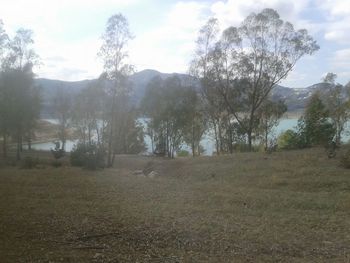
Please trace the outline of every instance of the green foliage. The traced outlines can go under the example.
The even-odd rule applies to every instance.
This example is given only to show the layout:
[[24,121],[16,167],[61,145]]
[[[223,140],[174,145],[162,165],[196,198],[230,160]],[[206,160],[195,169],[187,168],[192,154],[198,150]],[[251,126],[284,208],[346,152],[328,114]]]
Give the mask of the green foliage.
[[211,19],[200,30],[197,42],[196,54],[192,64],[195,73],[202,81],[202,90],[206,100],[210,106],[220,105],[214,113],[218,121],[220,116],[226,112],[232,115],[231,118],[236,120],[245,133],[250,147],[252,147],[259,118],[259,109],[266,100],[275,86],[290,73],[297,61],[305,55],[311,55],[319,49],[315,40],[304,30],[296,30],[289,22],[283,21],[275,10],[267,8],[258,13],[250,13],[238,28],[231,26],[222,31],[221,38],[219,34],[218,23],[217,19]]
[[181,151],[177,151],[177,156],[180,157],[187,157],[191,154],[186,150],[179,150]]
[[173,157],[175,152],[179,150],[180,146],[185,140],[185,136],[192,132],[188,139],[196,143],[193,148],[197,146],[204,131],[198,131],[198,129],[203,129],[200,123],[200,117],[196,113],[196,106],[195,99],[197,95],[194,88],[183,85],[181,79],[175,76],[163,80],[157,77],[151,80],[146,90],[146,93],[141,103],[143,109],[146,115],[150,120],[148,128],[152,129],[153,139],[155,143],[155,152],[165,154],[169,157]]
[[137,120],[136,111],[130,110],[132,111],[127,112],[122,116],[120,120],[121,120],[118,126],[117,132],[114,138],[115,146],[114,153],[119,154],[138,154],[143,152],[147,149],[144,140],[145,135],[144,132],[144,128],[142,124]]
[[265,145],[265,151],[269,151],[269,144],[273,143],[269,137],[273,128],[274,127],[278,125],[280,119],[287,110],[287,106],[285,105],[284,101],[280,101],[282,100],[276,102],[271,100],[266,100],[261,106],[258,111],[258,117],[259,121],[258,128],[258,133],[260,133],[263,141]]
[[278,138],[278,147],[281,149],[289,150],[291,149],[295,149],[300,147],[300,139],[298,133],[293,130],[289,129],[279,135]]
[[254,145],[250,146],[249,144],[245,143],[236,143],[233,145],[233,149],[238,152],[250,152],[250,151],[254,152],[258,152],[260,147],[258,145]]
[[301,145],[307,147],[315,145],[325,145],[332,141],[336,131],[329,119],[329,112],[326,108],[321,99],[319,93],[314,93],[311,97],[306,107],[305,113],[303,117],[299,120],[298,127]]
[[74,146],[73,150],[71,151],[70,158],[71,165],[74,166],[82,167],[93,170],[100,168],[104,168],[104,161],[105,153],[102,147],[98,147],[98,145],[94,143],[90,144],[92,145],[82,143],[78,143],[78,144]]

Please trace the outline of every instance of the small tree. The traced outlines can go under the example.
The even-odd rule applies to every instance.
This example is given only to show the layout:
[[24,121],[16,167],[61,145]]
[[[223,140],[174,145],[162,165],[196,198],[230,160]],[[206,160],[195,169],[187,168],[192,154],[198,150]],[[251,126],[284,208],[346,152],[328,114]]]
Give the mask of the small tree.
[[304,146],[323,145],[328,144],[333,138],[335,134],[335,130],[333,125],[329,120],[329,113],[322,101],[318,92],[315,92],[310,98],[308,103],[307,103],[304,115],[299,121],[298,128],[299,126],[299,133],[303,142]]
[[58,120],[58,130],[57,135],[59,139],[61,142],[61,150],[65,152],[65,146],[68,135],[68,128],[70,127],[72,115],[72,101],[71,94],[65,90],[64,91],[63,87],[59,87],[56,92],[53,103],[54,105],[54,113],[56,117]]
[[108,19],[105,32],[102,36],[103,43],[100,49],[99,54],[103,61],[105,74],[104,75],[107,80],[112,82],[108,89],[108,94],[111,98],[110,109],[108,124],[109,129],[107,139],[108,143],[107,148],[107,166],[111,167],[114,161],[115,137],[117,121],[117,98],[120,96],[125,96],[128,92],[127,77],[133,70],[132,66],[126,63],[126,59],[128,55],[126,48],[128,43],[132,38],[129,28],[128,20],[121,14],[117,14],[112,16]]
[[263,136],[263,140],[265,144],[265,151],[267,151],[269,146],[269,134],[271,133],[272,129],[278,125],[280,119],[287,110],[287,107],[283,101],[273,102],[275,101],[267,100],[261,106],[258,111],[259,126],[259,130],[260,130]]
[[333,73],[328,73],[323,80],[326,83],[330,84],[329,89],[325,92],[324,97],[325,105],[329,113],[329,116],[336,131],[335,138],[335,143],[339,146],[341,143],[341,139],[345,126],[347,122],[350,118],[350,110],[349,105],[350,99],[347,95],[345,91],[345,87],[340,84],[335,82],[337,77],[337,75]]

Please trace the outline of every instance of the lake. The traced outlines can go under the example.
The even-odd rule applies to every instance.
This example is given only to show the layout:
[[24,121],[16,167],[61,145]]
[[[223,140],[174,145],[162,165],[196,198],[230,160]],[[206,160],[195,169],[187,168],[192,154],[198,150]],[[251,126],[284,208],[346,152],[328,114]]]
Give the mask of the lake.
[[[298,119],[291,118],[289,119],[282,119],[277,127],[276,126],[273,132],[277,137],[281,133],[289,129],[292,129],[297,126]],[[205,150],[205,155],[212,155],[215,150],[215,144],[214,139],[209,136],[210,135],[205,135],[201,143]],[[38,150],[43,150],[48,151],[55,147],[54,142],[46,142],[42,143],[32,144],[32,148]],[[67,140],[66,145],[66,151],[71,151],[78,140]],[[148,149],[147,152],[150,153],[151,151],[151,139],[147,134],[145,137],[145,142]],[[350,138],[350,134],[343,134],[343,141],[348,141]],[[45,120],[55,124],[57,124],[57,120],[53,119],[45,119]],[[183,149],[190,151],[190,149],[187,145],[183,145]],[[350,125],[350,121],[347,126],[349,129]],[[144,124],[146,122],[140,121]]]

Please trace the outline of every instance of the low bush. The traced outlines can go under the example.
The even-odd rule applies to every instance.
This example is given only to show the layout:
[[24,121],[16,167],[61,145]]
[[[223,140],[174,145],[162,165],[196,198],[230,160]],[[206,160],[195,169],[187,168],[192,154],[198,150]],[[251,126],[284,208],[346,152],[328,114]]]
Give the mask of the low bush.
[[96,144],[95,143],[91,144],[78,143],[77,146],[76,144],[70,154],[70,162],[72,166],[84,167],[85,168],[93,170],[104,167],[104,163],[105,153],[102,147],[100,147]]
[[55,160],[51,162],[51,166],[57,168],[62,167],[62,165],[63,165],[61,161],[57,160]]
[[39,163],[39,159],[38,158],[30,157],[32,156],[28,156],[24,158],[21,163],[20,167],[23,169],[32,169],[36,167]]
[[278,147],[282,149],[288,150],[291,149],[295,149],[299,148],[300,143],[300,139],[297,133],[297,132],[294,131],[290,129],[289,129],[284,132],[280,134],[277,140]]
[[345,168],[350,169],[350,149],[348,149],[341,157],[340,162],[341,166]]
[[186,150],[181,150],[176,153],[178,157],[188,157],[189,156],[189,152]]

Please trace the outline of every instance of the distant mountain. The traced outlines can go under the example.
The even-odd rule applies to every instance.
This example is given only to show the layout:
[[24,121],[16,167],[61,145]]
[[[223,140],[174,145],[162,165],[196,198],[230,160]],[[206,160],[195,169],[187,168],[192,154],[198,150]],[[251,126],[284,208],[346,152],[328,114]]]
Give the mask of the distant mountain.
[[[79,93],[83,89],[97,80],[95,79],[91,80],[73,81],[66,81],[46,79],[42,78],[37,78],[39,79],[35,79],[35,84],[41,88],[43,101],[44,113],[48,114],[52,111],[51,107],[54,97],[59,89],[62,89],[69,92],[73,96]],[[184,74],[172,73],[163,73],[153,70],[148,69],[136,73],[130,76],[130,79],[132,87],[132,101],[136,104],[141,100],[144,95],[147,85],[154,77],[158,76],[164,79],[171,76],[178,76],[183,82],[188,81],[193,78],[188,75]]]
[[272,94],[272,98],[275,100],[279,99],[283,99],[288,107],[288,111],[296,111],[304,109],[305,106],[309,98],[314,92],[318,91],[322,93],[324,93],[327,89],[331,87],[331,85],[327,83],[318,83],[305,88],[291,88],[285,87],[278,85],[273,89]]
[[176,76],[180,78],[184,83],[192,81],[193,82],[194,81],[193,77],[190,76],[186,74],[174,73],[162,73],[158,71],[154,70],[147,69],[142,71],[141,71],[134,74],[130,76],[130,80],[132,84],[132,101],[136,103],[140,102],[145,93],[146,88],[149,82],[155,77],[159,77],[163,79],[165,79],[169,77]]
[[[35,80],[36,85],[41,86],[43,101],[43,113],[48,114],[52,113],[52,105],[53,99],[58,89],[63,89],[74,95],[78,94],[81,90],[97,80],[67,81],[54,80],[39,78]],[[293,111],[302,110],[311,94],[317,90],[322,92],[328,88],[330,84],[324,83],[318,83],[305,88],[291,88],[278,85],[274,88],[271,95],[274,100],[284,99],[288,107],[288,111]],[[158,76],[164,79],[171,76],[177,76],[185,83],[189,83],[193,85],[200,85],[190,76],[185,74],[171,73],[164,73],[154,70],[147,69],[136,73],[130,76],[130,80],[132,84],[132,100],[135,104],[139,103],[143,96],[144,96],[147,85],[154,77]]]

